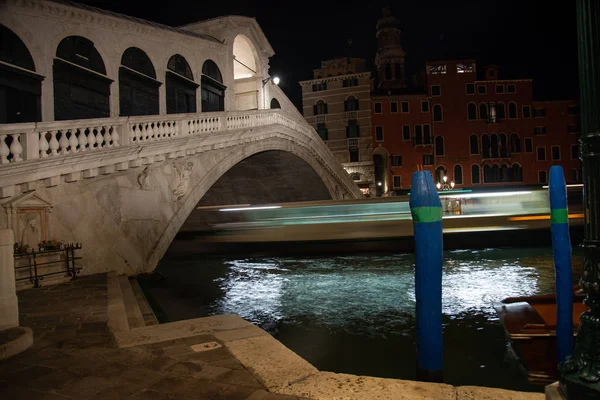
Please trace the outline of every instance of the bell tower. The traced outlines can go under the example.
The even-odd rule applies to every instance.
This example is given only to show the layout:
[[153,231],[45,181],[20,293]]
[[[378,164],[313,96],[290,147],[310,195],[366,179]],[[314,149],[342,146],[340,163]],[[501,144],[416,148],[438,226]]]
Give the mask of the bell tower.
[[377,72],[377,86],[379,89],[406,88],[405,67],[405,53],[402,48],[401,43],[401,36],[400,21],[392,15],[391,7],[385,7],[383,10],[383,17],[379,19],[376,26],[377,32],[378,47],[375,61]]

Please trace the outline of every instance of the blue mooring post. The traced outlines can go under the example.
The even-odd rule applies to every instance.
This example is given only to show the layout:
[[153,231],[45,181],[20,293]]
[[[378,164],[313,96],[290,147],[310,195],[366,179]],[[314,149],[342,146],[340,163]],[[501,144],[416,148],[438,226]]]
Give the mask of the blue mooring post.
[[414,229],[415,253],[415,283],[416,305],[417,343],[417,369],[418,379],[436,382],[442,382],[443,352],[442,325],[442,265],[443,261],[442,212],[441,202],[430,172],[426,171],[420,171],[413,174],[411,184],[410,205]]
[[556,287],[557,326],[556,326],[558,361],[560,363],[564,362],[567,356],[571,356],[573,349],[573,293],[571,247],[568,218],[567,193],[563,169],[560,165],[550,167],[549,192],[551,215],[551,228]]

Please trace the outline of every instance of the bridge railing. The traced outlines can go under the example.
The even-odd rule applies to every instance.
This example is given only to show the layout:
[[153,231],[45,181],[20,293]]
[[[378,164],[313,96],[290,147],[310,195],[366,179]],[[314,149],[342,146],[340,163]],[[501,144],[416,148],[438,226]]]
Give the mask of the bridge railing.
[[161,115],[75,120],[0,125],[0,164],[7,164],[42,158],[54,157],[131,145],[136,145],[168,140],[182,136],[207,134],[215,132],[280,124],[307,133],[311,128],[275,110],[251,110],[251,111]]

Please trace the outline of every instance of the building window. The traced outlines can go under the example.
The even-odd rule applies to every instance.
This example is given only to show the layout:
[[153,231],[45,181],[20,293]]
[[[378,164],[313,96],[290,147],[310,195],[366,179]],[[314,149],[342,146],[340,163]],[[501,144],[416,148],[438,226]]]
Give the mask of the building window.
[[495,87],[495,92],[498,94],[503,94],[504,92],[504,85],[502,84],[497,84]]
[[437,104],[433,106],[433,121],[436,122],[441,122],[443,119],[442,110],[442,106],[438,104]]
[[405,141],[409,141],[411,140],[410,125],[404,125],[402,126],[402,130],[403,140]]
[[456,72],[459,73],[470,73],[474,72],[474,63],[457,63],[456,66]]
[[569,124],[567,128],[568,128],[568,133],[579,133],[580,131],[579,125],[577,124]]
[[360,127],[356,122],[356,120],[350,120],[349,119],[348,124],[346,127],[346,137],[349,138],[353,138],[360,137]]
[[394,155],[392,155],[391,158],[392,166],[393,166],[397,167],[402,166],[402,156]]
[[477,118],[477,105],[474,103],[469,103],[468,106],[468,120],[476,120]]
[[572,169],[571,172],[571,180],[574,182],[581,182],[582,178],[582,170],[580,169]]
[[344,102],[344,110],[347,111],[354,111],[359,110],[359,100],[353,96],[349,96]]
[[390,112],[393,113],[398,113],[398,103],[396,102],[391,102],[390,105]]
[[435,155],[438,156],[444,156],[444,138],[441,136],[436,136],[435,141]]
[[321,123],[319,124],[317,124],[317,132],[323,141],[324,140],[328,140],[328,130],[325,124]]
[[514,102],[510,102],[508,105],[508,109],[509,119],[516,119],[517,117],[517,104]]
[[521,145],[520,140],[517,134],[513,133],[510,136],[510,149],[511,153],[520,153],[521,151]]
[[347,78],[349,79],[344,79],[342,83],[343,83],[343,87],[349,87],[358,86],[358,78]]
[[390,80],[392,79],[392,75],[391,64],[387,63],[385,65],[385,80]]
[[488,120],[488,108],[486,103],[480,103],[479,108],[479,119],[482,120]]
[[471,180],[472,184],[479,184],[480,182],[480,169],[479,165],[475,164],[471,166]]
[[384,126],[377,126],[375,127],[376,131],[376,141],[382,141],[384,140],[383,127]]
[[465,91],[467,95],[474,95],[475,93],[475,84],[471,83],[467,83],[465,86]]
[[350,158],[350,162],[359,162],[359,150],[357,149],[350,149],[349,152]]
[[531,106],[527,105],[523,105],[522,108],[522,118],[527,119],[531,118]]
[[547,183],[547,173],[545,170],[541,170],[539,171],[538,172],[538,183],[543,184]]
[[561,155],[560,146],[556,146],[556,145],[551,147],[551,151],[552,159],[553,161],[557,161],[561,159]]
[[422,104],[422,112],[426,113],[429,112],[429,102],[427,101],[422,101],[421,106]]
[[571,115],[576,115],[580,114],[580,110],[579,105],[569,105],[568,108],[568,114]]
[[545,117],[546,115],[546,109],[544,108],[535,108],[533,113],[534,118],[538,118]]
[[532,153],[533,151],[533,149],[532,138],[525,138],[525,152],[528,153]]
[[435,65],[428,65],[428,74],[436,75],[439,74],[446,74],[447,70],[446,64],[439,64]]
[[393,184],[394,188],[401,188],[401,176],[397,175],[396,175],[394,176],[393,177]]
[[361,179],[361,177],[359,173],[353,173],[355,174],[351,174],[353,175],[351,176],[354,181],[360,181]]
[[537,161],[546,161],[546,151],[545,147],[537,147]]
[[431,88],[431,95],[434,96],[441,96],[441,85],[432,85]]
[[485,85],[477,85],[477,93],[480,94],[487,94],[487,89]]
[[507,93],[516,93],[516,85],[514,84],[508,84],[507,87]]
[[484,133],[481,137],[481,152],[482,158],[490,158],[490,152],[491,148],[490,143],[490,139],[488,135]]
[[490,135],[490,142],[491,158],[498,158],[499,156],[499,148],[498,135],[494,133]]
[[313,92],[321,91],[326,90],[327,90],[327,82],[320,82],[322,83],[313,84],[312,86]]
[[464,184],[463,183],[463,179],[462,166],[459,164],[458,164],[454,166],[454,180],[455,184],[460,185]]
[[572,144],[571,147],[571,159],[579,159],[579,145],[575,144]]
[[374,105],[374,113],[377,114],[382,114],[382,103],[380,102],[375,102]]
[[423,144],[422,125],[416,125],[414,126],[415,134],[415,145],[421,145]]
[[424,139],[424,144],[428,145],[432,144],[432,139],[431,134],[430,125],[423,125]]
[[506,117],[505,111],[505,107],[504,103],[499,103],[495,106],[496,110],[496,117],[498,120],[507,118]]
[[473,155],[479,154],[479,143],[477,135],[473,134],[470,137],[470,154]]
[[430,154],[424,154],[423,157],[423,165],[425,165],[429,166],[434,164],[434,156]]
[[401,112],[404,113],[409,113],[409,103],[404,101],[402,102],[401,103]]
[[543,126],[539,126],[534,128],[534,134],[537,135],[545,135],[546,133],[546,127]]
[[314,116],[315,115],[320,115],[327,114],[328,112],[328,110],[327,103],[326,103],[322,100],[318,100],[316,104],[313,107]]

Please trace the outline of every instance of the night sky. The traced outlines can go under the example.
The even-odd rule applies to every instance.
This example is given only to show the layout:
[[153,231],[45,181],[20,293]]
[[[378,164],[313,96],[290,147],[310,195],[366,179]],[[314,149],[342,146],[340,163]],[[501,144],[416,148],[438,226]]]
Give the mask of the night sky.
[[395,16],[400,19],[403,29],[403,46],[406,53],[407,74],[418,71],[426,60],[466,58],[476,58],[480,73],[486,64],[496,64],[501,67],[500,78],[534,78],[534,95],[537,100],[569,99],[577,97],[577,62],[575,1],[550,2],[539,0],[468,0],[450,1],[446,0],[378,1],[367,2],[351,1],[337,3],[321,1],[213,1],[167,0],[162,7],[151,6],[149,0],[82,0],[81,3],[169,25],[176,26],[224,15],[241,15],[255,17],[276,52],[270,63],[270,73],[281,77],[281,87],[298,107],[301,103],[301,93],[298,81],[312,78],[312,70],[321,66],[319,61],[348,55],[348,38],[352,38],[351,56],[366,58],[368,66],[373,69],[376,46],[375,25],[383,6],[391,4]]

